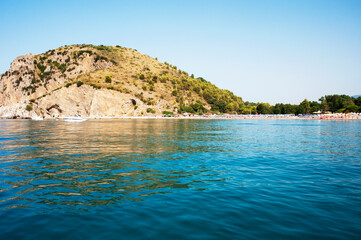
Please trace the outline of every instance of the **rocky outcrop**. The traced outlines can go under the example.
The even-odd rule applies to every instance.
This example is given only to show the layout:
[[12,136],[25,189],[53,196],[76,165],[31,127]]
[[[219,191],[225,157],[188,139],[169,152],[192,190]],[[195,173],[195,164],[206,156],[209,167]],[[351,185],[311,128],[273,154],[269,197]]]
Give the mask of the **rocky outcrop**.
[[[72,115],[79,112],[89,116],[89,109],[84,108],[82,111],[80,106],[90,105],[82,100],[91,100],[90,96],[83,96],[84,92],[91,94],[95,91],[72,92],[67,90],[74,88],[66,88],[58,92],[54,92],[57,88],[61,88],[69,80],[96,70],[112,67],[114,63],[103,59],[97,60],[95,56],[88,51],[82,52],[80,57],[75,57],[71,55],[75,52],[57,52],[53,50],[45,53],[45,56],[35,56],[31,54],[17,57],[11,64],[10,69],[0,76],[0,117],[7,118],[28,118],[33,116]],[[54,102],[60,102],[64,104],[62,106],[65,111],[61,115],[60,107],[47,110],[47,106]],[[35,104],[35,99],[42,99]],[[46,57],[46,62],[42,59]],[[65,99],[61,99],[64,95]],[[60,114],[55,113],[60,112]]]
[[[149,106],[143,103],[141,100],[130,94],[122,93],[113,90],[103,89],[96,89],[88,85],[79,86],[73,85],[72,86],[55,91],[50,95],[44,97],[39,100],[38,105],[39,107],[33,110],[38,114],[47,117],[63,117],[72,116],[78,114],[82,116],[93,118],[129,116],[136,116],[146,114]],[[165,101],[161,101],[156,103],[155,111],[161,114],[161,109],[166,106],[167,102]]]
[[211,106],[215,111],[236,110],[243,103],[241,98],[226,90],[220,89],[202,78],[197,78],[167,63],[162,63],[155,59],[131,49],[115,46],[72,45],[58,48],[39,55],[28,54],[17,58],[13,61],[9,70],[0,76],[0,117],[12,118],[55,117],[65,117],[79,114],[85,117],[97,118],[102,117],[133,116],[141,116],[174,112],[178,110],[190,112],[204,113],[211,110]]
[[27,101],[29,96],[24,93],[23,88],[30,86],[35,74],[33,55],[31,53],[26,55],[17,57],[11,64],[10,70],[1,75],[0,80],[0,106],[10,106],[16,103],[23,103]]

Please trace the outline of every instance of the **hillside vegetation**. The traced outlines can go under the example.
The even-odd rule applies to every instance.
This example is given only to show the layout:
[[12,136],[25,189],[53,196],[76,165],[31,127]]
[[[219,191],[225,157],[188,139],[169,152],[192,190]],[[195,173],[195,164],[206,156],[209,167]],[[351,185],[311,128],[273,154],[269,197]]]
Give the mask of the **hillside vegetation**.
[[[30,105],[38,106],[42,99],[61,89],[90,86],[95,90],[104,90],[120,92],[125,99],[127,95],[132,104],[136,115],[159,113],[188,112],[198,114],[210,113],[241,112],[245,106],[241,98],[236,96],[230,91],[221,89],[202,78],[195,78],[193,74],[190,75],[186,72],[166,62],[162,63],[157,60],[132,49],[119,46],[97,46],[84,44],[78,45],[66,46],[51,50],[39,55],[31,55],[33,59],[33,65],[26,64],[24,68],[24,62],[30,58],[14,60],[11,70],[1,76],[1,81],[7,77],[9,78],[15,91],[21,91],[24,97],[17,96],[16,100],[26,102]],[[140,100],[146,107],[141,110],[135,111]],[[2,100],[2,105],[6,105],[6,99]],[[6,90],[5,84],[2,91]],[[57,104],[53,101],[52,105]]]
[[345,95],[328,95],[321,98],[317,101],[310,101],[306,99],[297,105],[279,103],[272,106],[267,103],[259,103],[243,102],[242,98],[235,96],[231,91],[220,89],[201,77],[195,77],[167,62],[161,63],[155,58],[142,54],[135,50],[119,46],[98,46],[81,44],[61,47],[38,55],[28,54],[17,58],[13,61],[9,70],[0,76],[0,117],[31,117],[35,115],[55,117],[68,116],[78,114],[91,117],[132,116],[140,116],[156,114],[170,114],[186,112],[196,114],[221,113],[246,114],[310,114],[316,112],[356,112],[361,110],[361,97],[352,97]]

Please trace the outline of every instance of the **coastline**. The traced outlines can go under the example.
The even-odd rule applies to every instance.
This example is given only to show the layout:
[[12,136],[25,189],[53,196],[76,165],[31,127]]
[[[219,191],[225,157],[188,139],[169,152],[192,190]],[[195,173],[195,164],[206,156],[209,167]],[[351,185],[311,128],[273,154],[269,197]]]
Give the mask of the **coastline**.
[[205,115],[173,116],[130,116],[108,117],[104,117],[88,118],[91,119],[190,119],[199,120],[197,119],[204,120],[361,120],[361,114],[346,115],[344,114],[322,114],[318,115],[294,116],[280,115]]
[[[90,120],[101,119],[172,119],[176,119],[209,120],[336,120],[340,121],[351,120],[361,120],[361,113],[352,113],[346,114],[337,113],[333,114],[329,114],[307,115],[302,115],[298,116],[292,115],[162,115],[140,116],[118,116],[90,117],[86,118]],[[58,118],[45,118],[44,120],[63,120],[63,116]],[[30,118],[16,118],[0,117],[0,119],[32,119]]]

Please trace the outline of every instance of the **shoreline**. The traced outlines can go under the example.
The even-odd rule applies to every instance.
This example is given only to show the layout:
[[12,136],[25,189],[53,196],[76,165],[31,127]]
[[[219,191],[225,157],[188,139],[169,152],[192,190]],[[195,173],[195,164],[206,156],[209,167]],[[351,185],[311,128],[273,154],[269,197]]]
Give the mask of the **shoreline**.
[[[307,115],[302,116],[288,115],[190,115],[182,116],[184,115],[166,116],[162,115],[144,116],[123,116],[101,117],[86,117],[90,120],[101,119],[148,119],[181,119],[204,120],[335,120],[339,121],[352,120],[361,120],[361,113],[352,113],[346,114],[336,113],[334,114],[329,114]],[[38,119],[24,118],[16,118],[0,117],[1,120],[12,119],[21,119],[36,120]],[[42,120],[62,120],[66,117],[53,118],[49,117]]]

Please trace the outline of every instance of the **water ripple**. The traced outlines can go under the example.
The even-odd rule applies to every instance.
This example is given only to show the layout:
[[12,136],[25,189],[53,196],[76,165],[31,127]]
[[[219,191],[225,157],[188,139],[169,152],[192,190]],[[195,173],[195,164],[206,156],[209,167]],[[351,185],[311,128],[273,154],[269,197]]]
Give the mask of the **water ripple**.
[[305,239],[358,239],[361,235],[361,209],[361,179],[359,170],[361,163],[361,122],[347,122],[247,120],[237,121],[215,120],[210,121],[188,120],[93,120],[81,124],[49,121],[0,120],[0,238],[5,239],[25,238],[29,239],[54,238],[76,239],[93,238],[119,239],[118,237],[142,239]]

